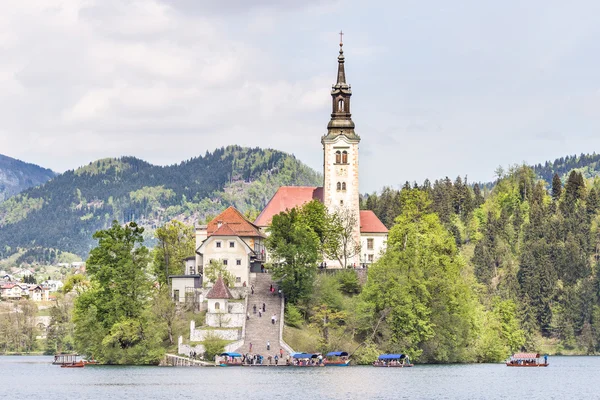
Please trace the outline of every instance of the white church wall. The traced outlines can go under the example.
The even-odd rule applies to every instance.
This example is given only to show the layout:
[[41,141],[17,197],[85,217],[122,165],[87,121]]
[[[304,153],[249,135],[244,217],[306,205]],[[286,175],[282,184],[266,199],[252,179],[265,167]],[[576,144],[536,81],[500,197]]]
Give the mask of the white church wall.
[[[362,233],[361,236],[361,264],[371,264],[379,259],[386,249],[387,235],[386,233]],[[372,246],[368,245],[371,240]]]

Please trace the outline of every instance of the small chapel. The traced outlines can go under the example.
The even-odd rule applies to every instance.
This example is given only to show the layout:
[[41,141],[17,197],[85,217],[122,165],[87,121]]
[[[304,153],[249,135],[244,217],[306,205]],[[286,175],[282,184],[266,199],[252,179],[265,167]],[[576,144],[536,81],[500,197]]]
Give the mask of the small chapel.
[[[300,206],[315,199],[322,202],[330,212],[343,209],[354,216],[355,225],[353,231],[354,240],[360,247],[360,252],[350,260],[349,266],[356,268],[363,268],[376,261],[385,248],[388,234],[388,230],[375,214],[369,210],[359,210],[359,145],[361,138],[356,132],[351,113],[351,86],[346,82],[345,59],[342,40],[340,39],[336,82],[331,89],[332,111],[326,133],[320,138],[323,149],[323,187],[281,186],[253,223],[246,219],[244,215],[233,207],[228,208],[207,224],[196,227],[196,258],[186,265],[185,275],[174,278],[188,279],[192,275],[197,275],[213,260],[220,260],[235,277],[235,287],[249,286],[251,274],[260,272],[268,258],[264,242],[268,234],[268,228],[274,215]],[[341,268],[340,264],[335,260],[325,260],[321,267],[328,268]]]

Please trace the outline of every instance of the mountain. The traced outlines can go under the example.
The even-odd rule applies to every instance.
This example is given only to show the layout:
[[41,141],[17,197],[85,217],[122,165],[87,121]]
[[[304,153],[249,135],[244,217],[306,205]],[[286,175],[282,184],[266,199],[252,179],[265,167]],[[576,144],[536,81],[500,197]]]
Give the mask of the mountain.
[[5,156],[0,154],[0,202],[28,188],[42,184],[54,177],[55,173],[49,169],[42,168],[42,167]]
[[153,229],[174,218],[189,223],[202,222],[231,205],[250,215],[257,215],[280,185],[307,185],[316,186],[322,184],[322,177],[291,155],[276,150],[230,146],[177,164],[168,166],[157,166],[133,157],[98,160],[78,169],[65,172],[43,185],[28,189],[0,204],[0,259],[28,249],[28,261],[48,261],[61,252],[69,252],[85,257],[96,242],[92,237],[93,233],[108,226],[115,219],[121,222],[135,221],[147,228],[147,237],[151,238]]

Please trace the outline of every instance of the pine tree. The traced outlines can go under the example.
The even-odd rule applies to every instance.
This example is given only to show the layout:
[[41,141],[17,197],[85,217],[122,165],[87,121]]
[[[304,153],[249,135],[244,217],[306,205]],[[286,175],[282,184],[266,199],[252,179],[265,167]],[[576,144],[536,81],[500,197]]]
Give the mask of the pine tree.
[[552,180],[552,197],[554,201],[558,201],[561,195],[562,191],[562,183],[560,178],[558,174],[556,173],[555,173]]

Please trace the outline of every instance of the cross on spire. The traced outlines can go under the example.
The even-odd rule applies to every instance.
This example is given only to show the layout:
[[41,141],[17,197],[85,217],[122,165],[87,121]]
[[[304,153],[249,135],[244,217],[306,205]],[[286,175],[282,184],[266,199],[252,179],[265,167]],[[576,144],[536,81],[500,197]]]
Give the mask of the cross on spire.
[[343,45],[343,36],[344,34],[342,30],[341,30],[339,34],[340,36],[340,45]]

